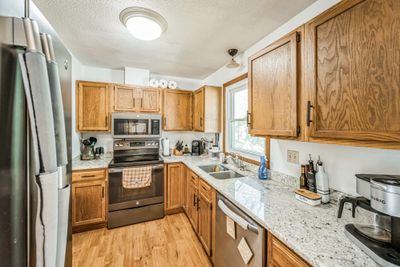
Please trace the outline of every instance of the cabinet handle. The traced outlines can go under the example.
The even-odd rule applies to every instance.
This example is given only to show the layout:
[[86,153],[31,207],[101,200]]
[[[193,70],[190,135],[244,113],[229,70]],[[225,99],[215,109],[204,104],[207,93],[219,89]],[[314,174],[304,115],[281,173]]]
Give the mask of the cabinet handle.
[[193,194],[193,206],[196,206],[196,196],[197,195]]
[[164,117],[164,127],[166,127],[167,121],[166,117]]
[[312,124],[310,123],[314,121],[312,120],[311,119],[311,108],[315,108],[314,107],[311,103],[311,101],[307,101],[307,121],[306,123],[308,127]]
[[200,203],[200,199],[201,198],[197,197],[197,211],[200,209],[199,205]]
[[102,198],[106,197],[105,196],[105,191],[103,186],[102,188]]
[[108,115],[106,115],[105,118],[105,124],[108,125]]
[[204,126],[203,125],[203,118],[200,118],[200,127]]
[[92,178],[96,177],[96,175],[83,175],[82,178]]
[[247,116],[246,119],[248,128],[251,124],[251,117],[250,119],[251,113],[249,112],[247,112]]

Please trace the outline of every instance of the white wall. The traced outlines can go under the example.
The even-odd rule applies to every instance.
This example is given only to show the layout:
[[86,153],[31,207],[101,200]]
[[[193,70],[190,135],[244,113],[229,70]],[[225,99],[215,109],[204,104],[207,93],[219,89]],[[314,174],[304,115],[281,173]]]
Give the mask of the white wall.
[[81,79],[82,69],[82,65],[77,58],[75,58],[71,53],[72,57],[72,64],[71,62],[72,68],[72,89],[71,87],[72,93],[72,99],[71,103],[72,107],[71,124],[72,129],[71,132],[72,143],[71,141],[72,147],[72,158],[74,158],[79,155],[80,155],[80,134],[76,132],[76,92],[75,88],[76,84],[76,80],[80,80]]
[[101,82],[120,83],[123,84],[124,82],[124,70],[122,69],[116,69],[102,68],[82,65],[80,76],[80,80],[92,81]]
[[172,80],[177,82],[178,89],[195,90],[201,87],[203,83],[203,80],[185,78],[181,77],[170,76],[166,75],[156,74],[152,73],[150,76],[151,80],[153,78],[158,80],[163,79],[167,80],[168,81]]
[[[299,142],[295,141],[271,140],[271,169],[297,177],[300,175],[300,165],[286,162],[288,149],[299,151],[300,164],[305,163],[308,159],[308,154],[311,153],[315,159],[319,154],[324,163],[329,177],[331,188],[351,194],[356,194],[356,180],[353,174],[360,173],[385,173],[400,174],[400,151],[378,149],[349,147],[344,146]],[[223,67],[218,70],[205,79],[204,84],[220,86],[224,83],[248,71],[247,70],[248,57],[300,26],[341,0],[320,0],[315,3],[291,19],[276,30],[262,39],[245,51],[239,60],[244,65],[238,69],[228,69]]]

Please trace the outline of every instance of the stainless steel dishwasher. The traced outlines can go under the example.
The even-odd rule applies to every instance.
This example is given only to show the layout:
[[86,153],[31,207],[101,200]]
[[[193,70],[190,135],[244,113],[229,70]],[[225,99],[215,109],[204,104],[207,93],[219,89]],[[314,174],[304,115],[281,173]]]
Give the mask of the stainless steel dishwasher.
[[266,244],[265,237],[265,229],[259,225],[253,220],[222,195],[218,194],[217,199],[216,224],[215,259],[214,266],[217,267],[238,267],[242,266],[253,267],[265,267],[266,253],[265,248]]

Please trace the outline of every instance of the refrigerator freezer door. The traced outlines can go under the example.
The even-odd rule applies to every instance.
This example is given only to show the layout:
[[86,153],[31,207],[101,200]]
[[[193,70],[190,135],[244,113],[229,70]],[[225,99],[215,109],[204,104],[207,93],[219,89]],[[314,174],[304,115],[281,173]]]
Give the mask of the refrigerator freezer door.
[[27,198],[26,194],[27,186],[26,178],[27,168],[27,151],[26,120],[25,95],[20,70],[18,63],[18,50],[0,44],[0,140],[0,190],[0,252],[1,266],[7,266],[24,267],[28,265],[27,258],[27,216],[26,212],[27,208]]
[[36,142],[35,149],[38,149],[39,161],[38,163],[39,173],[52,173],[57,171],[56,151],[54,125],[50,91],[46,62],[43,54],[35,52],[27,52],[23,54],[23,62],[26,68],[22,71],[24,79],[25,90],[27,93],[27,100],[32,132]]

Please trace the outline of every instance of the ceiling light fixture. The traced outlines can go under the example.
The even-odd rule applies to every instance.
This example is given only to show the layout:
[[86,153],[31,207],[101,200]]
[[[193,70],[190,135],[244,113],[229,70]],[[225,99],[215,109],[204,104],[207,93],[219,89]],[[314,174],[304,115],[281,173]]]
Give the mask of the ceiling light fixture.
[[235,56],[238,52],[238,50],[236,49],[230,49],[227,51],[230,56],[231,56],[231,60],[230,61],[226,66],[228,68],[236,68],[240,67],[240,64],[237,62],[236,62],[234,58]]
[[136,38],[142,40],[154,40],[160,37],[167,28],[167,21],[158,13],[152,10],[146,8],[140,7],[130,7],[123,10],[120,14],[120,20],[127,28],[129,32]]

